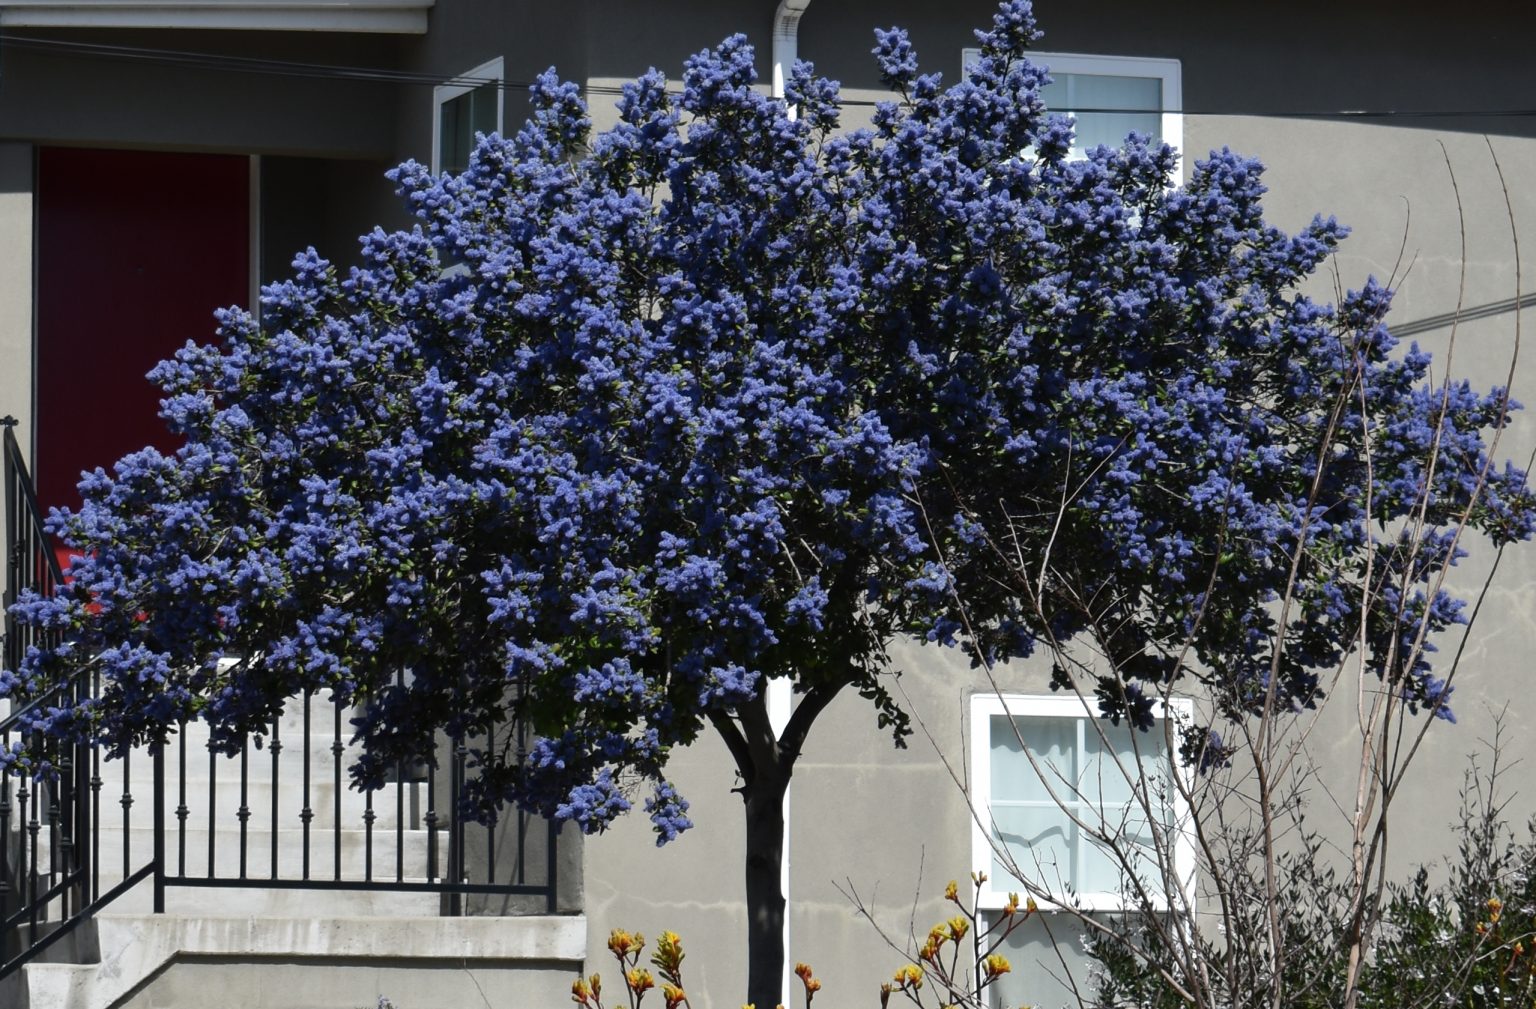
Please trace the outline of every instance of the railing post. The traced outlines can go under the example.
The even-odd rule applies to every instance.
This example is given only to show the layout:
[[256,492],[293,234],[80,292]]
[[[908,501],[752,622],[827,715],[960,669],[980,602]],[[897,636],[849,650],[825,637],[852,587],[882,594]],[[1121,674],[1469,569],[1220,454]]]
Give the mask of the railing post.
[[555,914],[558,909],[558,839],[563,825],[552,818],[546,818],[546,883],[547,889],[546,908],[548,914]]
[[0,468],[3,472],[4,498],[2,507],[4,526],[4,552],[5,580],[4,591],[0,595],[0,609],[6,614],[3,635],[4,650],[0,654],[0,662],[8,667],[12,666],[22,653],[15,639],[14,625],[9,615],[9,606],[15,601],[20,575],[21,556],[18,527],[21,518],[18,505],[19,491],[17,484],[18,476],[12,464],[11,451],[15,441],[14,428],[17,422],[14,417],[4,416],[0,421],[4,433],[0,437]]
[[94,872],[93,857],[94,824],[91,815],[92,792],[91,783],[91,761],[93,748],[87,743],[75,743],[75,781],[73,793],[75,828],[75,850],[76,864],[80,874],[80,884],[77,908],[82,909],[88,906],[95,897],[92,881]]
[[[453,803],[449,810],[448,853],[445,881],[455,886],[466,882],[465,864],[463,812],[461,805],[465,784],[466,745],[463,735],[452,738],[452,762],[450,768],[450,796]],[[456,891],[450,893],[448,903],[448,915],[456,917],[464,913],[464,893]]]
[[165,879],[166,875],[165,860],[165,762],[163,741],[153,744],[153,811],[152,815],[153,835],[153,911],[157,914],[165,914]]

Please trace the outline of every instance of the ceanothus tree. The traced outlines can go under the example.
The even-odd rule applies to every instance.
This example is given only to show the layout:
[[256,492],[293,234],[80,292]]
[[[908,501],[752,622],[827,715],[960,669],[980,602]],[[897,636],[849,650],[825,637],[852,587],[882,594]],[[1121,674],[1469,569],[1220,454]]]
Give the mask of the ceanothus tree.
[[[1331,308],[1297,292],[1346,232],[1321,217],[1292,237],[1263,222],[1259,165],[1223,149],[1172,188],[1177,153],[1138,137],[1070,159],[1071,122],[1042,110],[1043,71],[1024,57],[1037,32],[1026,0],[1007,0],[981,39],[981,59],[952,87],[922,73],[902,31],[879,32],[874,54],[898,100],[877,106],[870,129],[842,129],[837,85],[800,63],[782,101],[754,90],[753,50],[738,36],[689,60],[679,96],[653,71],[624,89],[618,126],[594,137],[576,85],[540,77],[529,122],[512,138],[484,137],[463,174],[437,176],[410,162],[391,175],[418,222],[414,230],[364,236],[359,267],[341,272],[309,252],[262,294],[262,316],[225,311],[217,345],[190,345],[151,374],[164,387],[163,418],[186,441],[172,456],[147,449],[84,478],[82,509],[53,516],[53,529],[80,552],[63,595],[18,602],[21,621],[68,630],[65,646],[31,652],[0,680],[0,694],[31,694],[96,655],[107,683],[99,700],[41,718],[44,729],[122,749],[200,717],[230,746],[299,691],[325,689],[358,703],[362,788],[445,729],[475,737],[514,714],[540,736],[524,764],[487,745],[476,805],[514,802],[595,832],[629,809],[639,788],[661,843],[688,827],[687,804],[666,779],[668,754],[711,728],[725,740],[743,779],[751,1002],[775,1004],[782,962],[781,799],[815,718],[837,694],[856,690],[900,741],[908,722],[885,688],[889,642],[911,634],[994,661],[1086,636],[1118,669],[1096,687],[1106,715],[1145,726],[1162,684],[1197,679],[1217,702],[1217,720],[1309,705],[1363,618],[1378,675],[1418,706],[1448,716],[1445,685],[1402,642],[1459,620],[1459,600],[1437,585],[1463,515],[1499,543],[1531,535],[1533,503],[1518,469],[1490,469],[1483,433],[1506,422],[1507,396],[1429,384],[1425,353],[1397,348],[1383,321],[1391,294],[1372,281]],[[1363,560],[1413,515],[1440,549],[1409,552],[1411,567]],[[782,734],[770,727],[763,686],[773,676],[790,680],[799,702]],[[1280,626],[1274,604],[1294,577],[1299,603]],[[1190,755],[1210,757],[1213,725],[1192,736]],[[1026,590],[1009,573],[1039,572]]]

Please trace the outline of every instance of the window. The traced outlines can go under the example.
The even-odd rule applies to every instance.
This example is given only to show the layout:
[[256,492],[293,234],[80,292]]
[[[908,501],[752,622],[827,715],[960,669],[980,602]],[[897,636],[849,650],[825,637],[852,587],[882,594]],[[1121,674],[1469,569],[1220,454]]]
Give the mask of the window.
[[[1133,130],[1183,150],[1181,68],[1178,60],[1078,54],[1029,53],[1030,61],[1048,67],[1052,81],[1040,94],[1048,110],[1073,116],[1077,130],[1071,156],[1080,159],[1085,151],[1101,144],[1117,148]],[[968,68],[980,55],[979,49],[963,50],[963,68]]]
[[504,66],[503,59],[499,57],[455,77],[455,82],[434,88],[434,134],[432,168],[434,172],[461,172],[467,168],[477,133],[499,132],[502,123]]
[[[1110,911],[1125,909],[1125,870],[1119,860],[1091,837],[1093,831],[1120,838],[1136,873],[1157,902],[1166,900],[1166,884],[1152,847],[1155,822],[1173,851],[1173,877],[1187,894],[1195,857],[1182,802],[1173,785],[1174,770],[1161,717],[1152,731],[1142,732],[1088,714],[1078,696],[1002,696],[987,693],[972,697],[972,770],[977,806],[973,832],[973,867],[989,875],[981,894],[982,907],[1001,908],[1010,890],[1024,894],[1027,888],[1009,869],[1009,860],[1055,903],[1077,902],[1085,910]],[[1175,721],[1189,717],[1187,700],[1170,704]]]

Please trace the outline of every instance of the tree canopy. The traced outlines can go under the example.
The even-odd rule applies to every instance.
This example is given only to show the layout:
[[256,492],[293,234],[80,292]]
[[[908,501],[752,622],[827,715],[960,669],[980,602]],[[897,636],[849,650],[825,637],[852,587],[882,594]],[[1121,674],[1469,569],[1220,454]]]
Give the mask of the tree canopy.
[[[679,94],[654,70],[623,89],[617,126],[594,136],[578,88],[547,72],[532,85],[532,117],[513,137],[483,137],[463,174],[436,176],[412,162],[392,174],[417,226],[363,236],[359,267],[341,271],[309,252],[261,296],[261,316],[225,311],[217,344],[189,346],[157,369],[165,419],[186,441],[173,455],[147,449],[84,478],[82,510],[52,520],[78,556],[65,594],[18,603],[20,619],[67,630],[67,642],[0,674],[0,693],[29,692],[97,656],[108,687],[96,702],[47,715],[45,727],[118,745],[162,737],[180,718],[205,718],[223,740],[257,729],[286,696],[317,688],[358,700],[364,786],[441,729],[481,736],[512,710],[540,733],[526,763],[488,746],[480,802],[514,801],[596,831],[629,807],[637,779],[652,783],[645,805],[662,841],[688,826],[685,803],[666,781],[667,755],[713,724],[741,763],[792,762],[816,713],[840,690],[860,691],[900,738],[906,719],[885,688],[887,645],[900,634],[963,646],[990,662],[1086,636],[1112,664],[1096,685],[1105,713],[1147,725],[1153,696],[1180,677],[1201,681],[1226,719],[1269,705],[1304,708],[1365,619],[1371,663],[1394,691],[1447,715],[1445,687],[1410,642],[1459,620],[1459,601],[1439,583],[1465,517],[1499,543],[1531,535],[1533,508],[1520,470],[1491,466],[1484,437],[1506,421],[1507,396],[1429,380],[1427,354],[1397,345],[1384,322],[1391,293],[1373,280],[1329,307],[1299,291],[1347,231],[1324,217],[1289,236],[1264,222],[1260,165],[1224,149],[1194,163],[1177,186],[1178,152],[1139,136],[1071,158],[1072,122],[1041,108],[1046,71],[1025,58],[1036,32],[1028,2],[1008,0],[980,38],[981,57],[955,85],[922,73],[904,32],[879,32],[874,54],[894,95],[863,128],[845,128],[837,85],[799,63],[782,101],[754,89],[753,49],[739,36],[688,61]],[[783,737],[763,739],[757,715],[766,678],[787,676],[804,699]],[[1432,547],[1378,554],[1369,548],[1402,537]]]

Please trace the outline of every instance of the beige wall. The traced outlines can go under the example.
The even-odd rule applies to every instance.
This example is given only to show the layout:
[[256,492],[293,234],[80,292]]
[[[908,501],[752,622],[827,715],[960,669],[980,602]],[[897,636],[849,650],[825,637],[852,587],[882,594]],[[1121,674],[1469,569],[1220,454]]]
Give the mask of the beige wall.
[[[1536,141],[1526,138],[1441,132],[1411,127],[1226,118],[1196,118],[1188,129],[1193,149],[1206,149],[1221,141],[1269,164],[1267,210],[1274,223],[1292,230],[1318,211],[1335,214],[1355,230],[1335,260],[1340,283],[1357,288],[1368,275],[1400,277],[1390,323],[1434,353],[1439,376],[1452,348],[1449,322],[1460,298],[1463,313],[1496,311],[1516,297],[1516,273],[1510,220],[1494,159],[1503,167],[1524,256],[1522,293],[1536,292],[1536,209]],[[1390,863],[1399,879],[1414,866],[1455,853],[1447,830],[1469,754],[1487,754],[1496,715],[1503,711],[1509,758],[1536,759],[1536,697],[1529,686],[1530,658],[1536,651],[1536,545],[1524,544],[1507,550],[1454,682],[1457,725],[1438,722],[1431,727],[1398,811],[1402,828],[1391,834]],[[1450,370],[1483,389],[1508,382],[1518,315],[1511,309],[1458,325]],[[1351,798],[1355,782],[1345,771],[1358,763],[1358,733],[1351,730],[1356,701],[1341,690],[1315,738],[1322,785],[1334,799]],[[1536,305],[1522,312],[1523,343],[1512,388],[1514,398],[1536,407],[1536,311]],[[1499,455],[1526,466],[1536,448],[1536,411],[1518,412],[1499,445]],[[1454,582],[1466,593],[1482,583],[1493,555],[1487,542],[1474,538],[1466,544],[1472,555],[1457,568]],[[1536,811],[1536,796],[1513,776],[1505,784],[1515,795],[1507,813],[1518,828]],[[1319,824],[1328,823],[1331,801],[1319,795]],[[1442,644],[1441,660],[1452,654],[1455,638]]]
[[32,343],[33,200],[32,196],[33,152],[30,144],[0,142],[0,416],[11,415],[23,422],[16,432],[24,450],[30,451],[30,432],[27,425],[31,417],[32,385],[31,369]]

